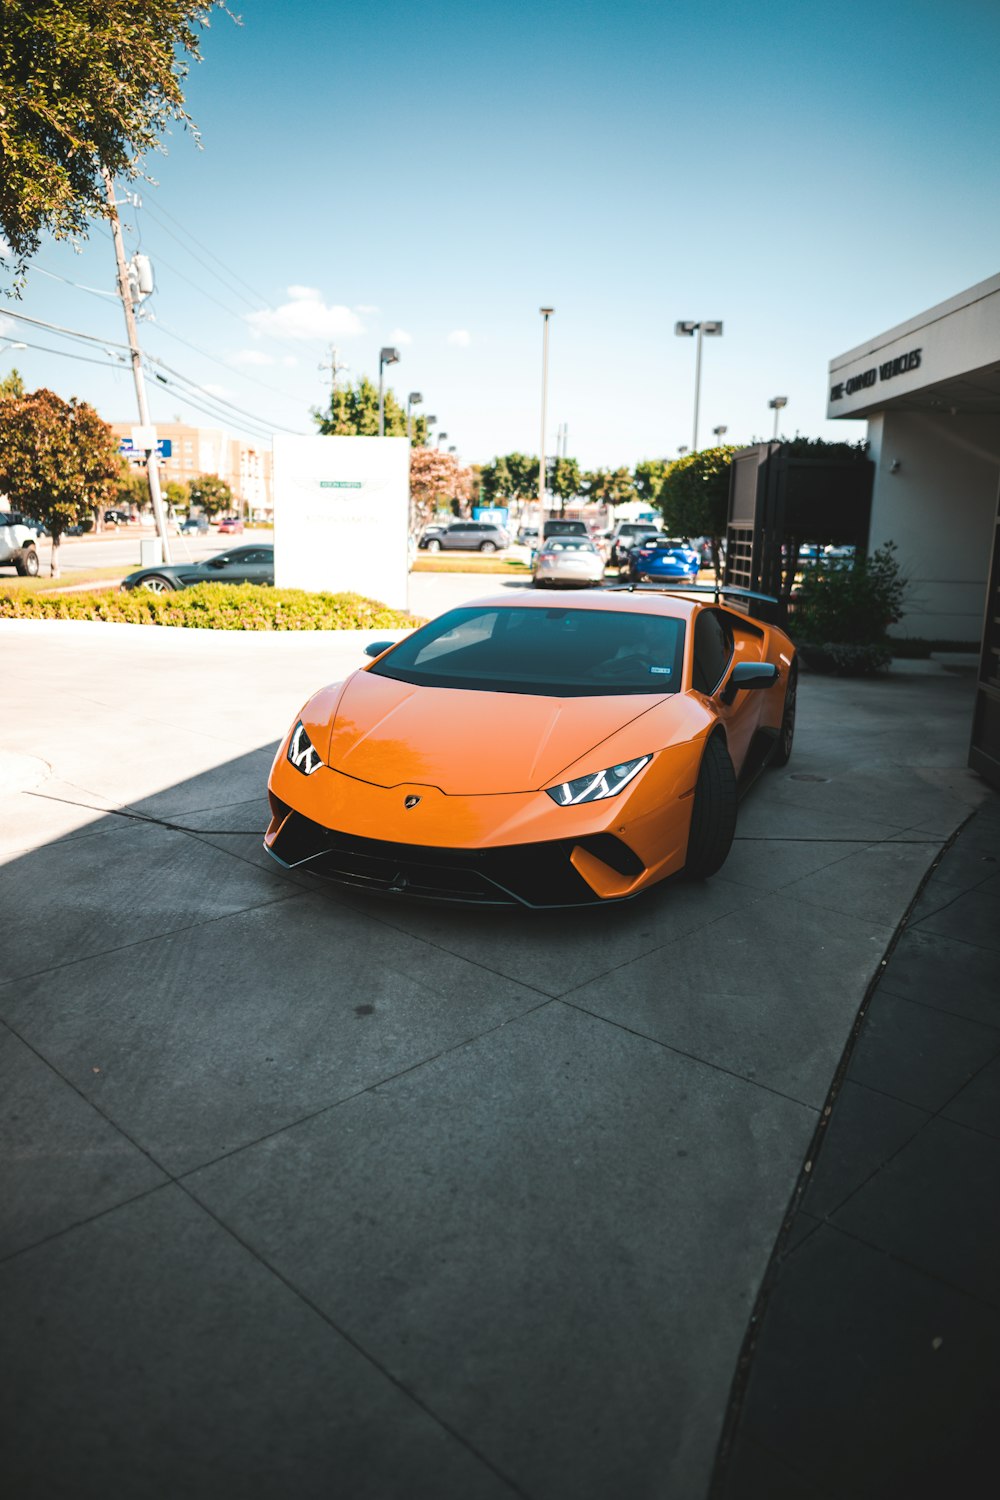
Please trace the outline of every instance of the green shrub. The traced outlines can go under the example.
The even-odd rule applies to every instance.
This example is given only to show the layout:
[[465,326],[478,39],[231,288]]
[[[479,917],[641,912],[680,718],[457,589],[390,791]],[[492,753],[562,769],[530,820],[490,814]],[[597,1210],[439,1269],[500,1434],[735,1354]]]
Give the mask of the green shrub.
[[894,543],[888,542],[869,557],[858,557],[850,568],[839,565],[818,566],[806,572],[799,591],[793,596],[789,632],[802,651],[805,662],[816,669],[856,675],[884,669],[891,661],[891,645],[887,636],[889,626],[901,619],[906,585],[900,574]]
[[302,590],[265,588],[255,584],[234,585],[207,583],[172,593],[154,594],[144,589],[69,593],[24,593],[15,589],[0,590],[0,618],[72,619],[230,630],[321,630],[362,629],[393,630],[413,628],[422,622],[415,617],[355,594],[312,593]]

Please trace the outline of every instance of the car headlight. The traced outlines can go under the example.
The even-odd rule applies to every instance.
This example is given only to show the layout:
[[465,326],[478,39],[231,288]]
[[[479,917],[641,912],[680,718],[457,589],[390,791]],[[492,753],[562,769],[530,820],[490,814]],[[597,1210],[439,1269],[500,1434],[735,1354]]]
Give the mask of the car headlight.
[[652,756],[648,754],[641,757],[619,763],[598,773],[578,778],[547,789],[547,794],[562,807],[600,800],[616,795],[650,762]]
[[301,721],[296,724],[290,739],[286,754],[288,760],[298,771],[307,776],[313,774],[322,764],[321,758],[312,745]]

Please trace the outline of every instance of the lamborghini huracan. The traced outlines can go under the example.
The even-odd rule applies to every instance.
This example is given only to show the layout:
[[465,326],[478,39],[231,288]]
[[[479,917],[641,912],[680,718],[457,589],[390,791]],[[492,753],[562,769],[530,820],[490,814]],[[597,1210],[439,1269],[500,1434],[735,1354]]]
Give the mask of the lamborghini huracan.
[[660,592],[612,589],[577,593],[556,603],[538,594],[488,598],[447,612],[399,641],[369,645],[372,661],[311,698],[297,716],[275,756],[268,784],[271,817],[264,846],[285,867],[302,867],[354,888],[465,903],[571,906],[630,898],[680,870],[701,878],[719,870],[734,837],[738,796],[765,765],[787,763],[794,733],[797,669],[794,646],[783,632],[718,602]]

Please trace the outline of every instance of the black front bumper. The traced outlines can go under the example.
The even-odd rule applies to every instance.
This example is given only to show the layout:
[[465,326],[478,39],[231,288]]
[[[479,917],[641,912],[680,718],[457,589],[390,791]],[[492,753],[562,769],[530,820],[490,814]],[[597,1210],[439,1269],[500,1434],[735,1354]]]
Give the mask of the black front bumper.
[[607,898],[600,898],[569,861],[574,848],[583,846],[621,874],[638,875],[645,868],[630,848],[610,834],[477,850],[447,849],[374,840],[329,830],[292,810],[268,850],[285,867],[299,867],[346,886],[391,895],[401,895],[461,904],[554,907],[607,904]]

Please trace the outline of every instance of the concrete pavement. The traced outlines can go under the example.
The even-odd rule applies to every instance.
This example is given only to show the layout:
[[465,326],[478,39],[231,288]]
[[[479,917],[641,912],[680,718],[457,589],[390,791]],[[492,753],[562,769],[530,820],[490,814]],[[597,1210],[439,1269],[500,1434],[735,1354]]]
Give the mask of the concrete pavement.
[[797,749],[787,769],[766,774],[742,808],[737,843],[721,875],[702,885],[673,882],[634,905],[589,913],[450,912],[341,895],[275,869],[260,850],[266,770],[275,742],[308,692],[360,662],[364,637],[233,634],[29,621],[0,626],[6,659],[19,665],[17,701],[2,734],[9,756],[44,762],[46,779],[4,795],[0,1006],[3,1132],[9,1146],[3,1229],[5,1468],[18,1495],[456,1497],[704,1496],[747,1324],[859,1006],[926,869],[988,789],[964,767],[972,679],[936,663],[901,663],[886,681],[803,679]]

